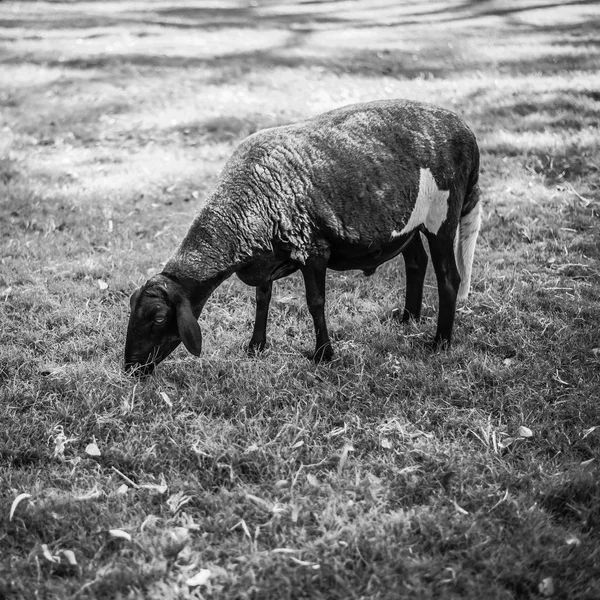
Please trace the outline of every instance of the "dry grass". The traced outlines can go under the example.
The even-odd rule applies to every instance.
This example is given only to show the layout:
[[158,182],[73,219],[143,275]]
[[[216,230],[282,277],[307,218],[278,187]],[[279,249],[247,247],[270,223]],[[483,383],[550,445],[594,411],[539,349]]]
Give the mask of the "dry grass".
[[[10,2],[0,4],[0,245],[0,598],[478,598],[597,598],[600,594],[598,446],[600,370],[600,177],[598,65],[600,13],[595,3],[483,2],[417,4],[392,1],[224,2]],[[201,317],[206,349],[200,361],[178,350],[150,381],[132,382],[120,372],[129,293],[167,259],[236,143],[251,132],[356,101],[405,96],[433,102],[459,111],[477,133],[483,153],[484,225],[477,255],[472,296],[458,317],[454,347],[446,353],[427,355],[422,343],[435,329],[437,294],[430,272],[422,323],[402,329],[388,318],[403,296],[403,266],[395,260],[367,279],[358,273],[330,274],[327,311],[337,356],[331,364],[315,366],[303,357],[314,342],[299,277],[276,283],[268,352],[257,360],[244,355],[253,317],[253,291],[232,278],[217,290]],[[204,568],[211,578],[197,587],[186,582]],[[101,456],[85,451],[94,442]]]

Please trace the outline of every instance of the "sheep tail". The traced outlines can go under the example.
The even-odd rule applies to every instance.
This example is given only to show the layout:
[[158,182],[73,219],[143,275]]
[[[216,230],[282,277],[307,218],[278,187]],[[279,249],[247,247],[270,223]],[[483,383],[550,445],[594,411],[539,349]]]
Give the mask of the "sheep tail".
[[460,220],[456,248],[456,260],[457,266],[461,279],[458,295],[458,300],[463,301],[467,299],[470,288],[473,261],[476,243],[481,224],[482,208],[480,198],[480,188],[476,182],[470,188],[466,195]]

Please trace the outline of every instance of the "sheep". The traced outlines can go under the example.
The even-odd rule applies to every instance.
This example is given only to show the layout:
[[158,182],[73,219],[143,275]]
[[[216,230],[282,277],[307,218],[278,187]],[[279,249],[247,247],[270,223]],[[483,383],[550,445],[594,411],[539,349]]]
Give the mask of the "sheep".
[[261,130],[242,141],[225,165],[216,186],[180,244],[161,272],[133,293],[125,349],[125,370],[146,376],[182,342],[192,355],[201,354],[202,336],[197,320],[210,294],[234,272],[245,284],[256,287],[256,316],[248,351],[257,353],[265,348],[267,319],[273,281],[299,270],[304,278],[307,305],[313,320],[316,338],[314,361],[330,360],[333,354],[324,312],[326,270],[360,269],[371,275],[378,266],[402,253],[405,259],[406,289],[402,322],[419,319],[428,257],[422,242],[421,232],[427,239],[437,280],[439,301],[437,329],[431,348],[450,346],[457,301],[467,299],[477,236],[480,228],[479,151],[474,134],[456,114],[438,107],[408,100],[384,100],[346,106],[294,124]]

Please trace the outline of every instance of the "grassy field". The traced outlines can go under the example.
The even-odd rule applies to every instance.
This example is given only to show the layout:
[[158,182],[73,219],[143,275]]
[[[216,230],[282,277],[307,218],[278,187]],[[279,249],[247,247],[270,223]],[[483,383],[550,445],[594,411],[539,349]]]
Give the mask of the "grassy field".
[[[600,8],[596,2],[552,2],[548,0],[409,2],[405,0],[341,1],[126,1],[120,2],[1,2],[0,20],[0,598],[432,599],[600,598]],[[276,283],[267,352],[258,359],[245,355],[253,321],[254,293],[235,278],[224,282],[199,318],[204,334],[204,355],[196,360],[180,348],[148,380],[134,381],[120,372],[130,293],[168,259],[236,144],[249,133],[357,101],[397,97],[429,101],[458,111],[477,134],[482,151],[483,226],[475,262],[472,294],[458,315],[452,350],[428,355],[423,346],[436,329],[437,293],[430,267],[422,322],[403,328],[388,318],[403,300],[403,260],[389,262],[368,279],[360,273],[329,273],[327,314],[337,357],[329,364],[315,366],[304,357],[315,341],[299,275]]]

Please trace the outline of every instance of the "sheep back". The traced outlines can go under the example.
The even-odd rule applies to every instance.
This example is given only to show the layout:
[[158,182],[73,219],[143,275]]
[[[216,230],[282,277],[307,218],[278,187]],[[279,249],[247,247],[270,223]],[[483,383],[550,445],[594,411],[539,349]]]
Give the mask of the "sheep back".
[[[461,200],[448,203],[447,219],[458,223],[466,188],[476,183],[479,155],[474,135],[462,120],[452,112],[427,104],[402,100],[388,100],[346,106],[298,123],[262,130],[242,141],[226,164],[215,189],[199,216],[203,224],[202,236],[212,238],[211,248],[218,246],[218,238],[229,232],[237,237],[236,250],[215,259],[233,263],[281,248],[287,249],[290,258],[303,263],[318,244],[326,244],[344,254],[354,248],[359,255],[367,247],[386,257],[386,248],[392,247],[387,258],[398,253],[401,244],[393,239],[408,223],[418,197],[424,170],[429,171],[433,186]],[[353,264],[352,259],[348,265],[340,261],[341,268],[372,268],[371,264]],[[191,245],[202,243],[197,234]]]

